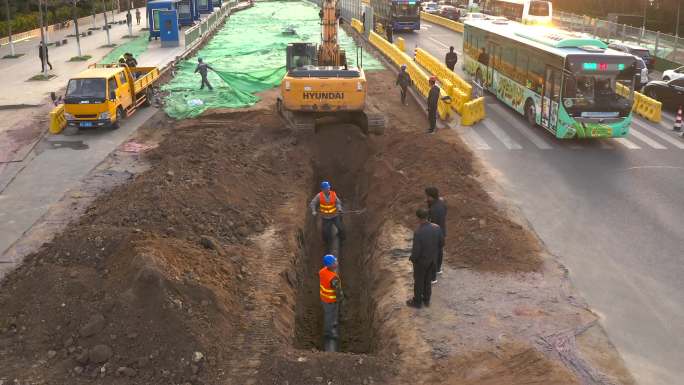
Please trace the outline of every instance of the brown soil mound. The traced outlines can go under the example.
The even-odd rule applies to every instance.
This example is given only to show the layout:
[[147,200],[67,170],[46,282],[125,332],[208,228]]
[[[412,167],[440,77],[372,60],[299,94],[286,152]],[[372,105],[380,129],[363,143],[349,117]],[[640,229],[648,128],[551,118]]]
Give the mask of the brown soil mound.
[[423,116],[416,105],[406,108],[386,99],[393,82],[391,73],[370,74],[371,98],[391,119],[385,137],[364,138],[355,127],[326,126],[317,134],[287,131],[270,109],[209,115],[199,119],[181,122],[170,128],[164,141],[147,157],[153,168],[98,199],[81,219],[45,246],[0,284],[0,379],[53,383],[84,383],[98,377],[101,384],[249,384],[329,384],[396,383],[398,369],[392,355],[336,354],[313,352],[320,342],[320,307],[315,273],[320,266],[322,247],[316,222],[306,216],[308,202],[321,178],[331,179],[349,209],[367,209],[363,214],[345,218],[349,236],[340,259],[350,305],[342,313],[343,351],[361,353],[388,352],[392,341],[379,339],[376,332],[384,322],[373,315],[374,295],[392,284],[393,277],[382,274],[368,258],[384,221],[391,220],[413,227],[415,208],[424,204],[423,189],[430,185],[438,186],[450,204],[447,263],[495,271],[534,270],[540,263],[529,235],[499,212],[474,178],[471,157],[451,131],[429,136],[415,130],[423,124]]

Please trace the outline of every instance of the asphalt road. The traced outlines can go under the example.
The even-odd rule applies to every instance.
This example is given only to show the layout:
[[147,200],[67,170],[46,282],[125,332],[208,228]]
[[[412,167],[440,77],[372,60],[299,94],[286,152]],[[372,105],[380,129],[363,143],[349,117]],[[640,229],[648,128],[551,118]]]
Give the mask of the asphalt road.
[[[492,171],[509,198],[518,204],[547,247],[570,270],[571,278],[592,307],[637,380],[641,385],[670,385],[684,383],[684,223],[684,140],[670,132],[674,117],[667,113],[662,124],[655,124],[637,117],[628,138],[584,141],[559,141],[540,128],[532,128],[514,111],[488,94],[486,107],[487,119],[472,127],[450,126],[460,132],[468,144]],[[416,45],[442,59],[452,44],[462,60],[462,35],[424,22],[421,32],[397,34],[405,39],[408,54]]]

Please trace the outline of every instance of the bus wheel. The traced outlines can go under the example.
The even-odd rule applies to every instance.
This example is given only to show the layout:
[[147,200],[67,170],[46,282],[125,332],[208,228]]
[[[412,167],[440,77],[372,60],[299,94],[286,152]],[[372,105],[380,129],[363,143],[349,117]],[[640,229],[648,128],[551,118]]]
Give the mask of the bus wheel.
[[536,109],[534,103],[531,99],[528,99],[525,105],[525,117],[530,125],[534,127],[535,125],[536,127]]

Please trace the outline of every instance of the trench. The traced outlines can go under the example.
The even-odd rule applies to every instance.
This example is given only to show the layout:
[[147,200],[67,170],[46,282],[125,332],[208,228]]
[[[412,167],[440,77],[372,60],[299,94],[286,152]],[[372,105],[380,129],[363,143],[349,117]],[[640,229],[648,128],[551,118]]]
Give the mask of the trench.
[[[351,125],[330,125],[319,129],[312,152],[311,164],[313,179],[310,186],[311,196],[318,192],[320,181],[329,180],[341,200],[345,211],[367,209],[363,212],[345,215],[343,219],[346,236],[339,258],[339,273],[346,299],[340,309],[340,352],[363,353],[372,353],[377,344],[373,315],[375,311],[375,303],[372,299],[372,288],[377,277],[368,257],[375,232],[369,226],[372,210],[365,207],[371,173],[368,165],[373,153],[372,146],[366,137],[361,134],[358,127]],[[322,259],[325,249],[321,234],[319,220],[308,215],[299,238],[300,254],[296,267],[299,285],[295,308],[295,347],[303,349],[322,349],[323,337],[323,314],[319,296],[318,272],[322,266]]]

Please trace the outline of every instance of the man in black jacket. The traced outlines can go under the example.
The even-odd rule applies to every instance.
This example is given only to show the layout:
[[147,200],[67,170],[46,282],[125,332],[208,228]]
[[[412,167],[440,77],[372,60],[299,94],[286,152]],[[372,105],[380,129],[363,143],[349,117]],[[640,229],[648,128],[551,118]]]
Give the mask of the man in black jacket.
[[38,48],[39,48],[39,58],[41,61],[41,72],[45,72],[45,65],[47,64],[52,71],[53,67],[49,60],[48,48],[43,41],[41,41]]
[[435,268],[435,263],[439,253],[440,248],[443,247],[443,236],[440,228],[435,224],[428,222],[428,211],[422,208],[417,210],[416,214],[420,223],[418,227],[414,232],[411,256],[409,260],[413,263],[414,287],[414,297],[406,302],[409,307],[420,308],[424,305],[429,307],[431,295],[431,278]]
[[454,49],[453,45],[452,47],[451,45],[450,50],[446,55],[445,60],[445,65],[452,71],[454,71],[455,65],[457,64],[458,58],[457,54],[454,50]]
[[[447,207],[444,200],[439,195],[439,190],[435,187],[429,187],[424,190],[427,198],[428,212],[428,218],[430,222],[439,226],[442,232],[443,238],[446,238],[446,223]],[[443,243],[438,255],[434,272],[431,278],[433,284],[437,282],[437,274],[442,274],[443,249],[444,243]]]
[[427,102],[428,114],[429,126],[428,133],[432,134],[435,132],[436,126],[437,113],[438,103],[440,95],[440,88],[436,84],[436,77],[432,76],[429,80],[430,88],[428,95]]
[[396,85],[400,86],[401,99],[402,105],[409,105],[406,101],[407,91],[408,93],[408,88],[412,82],[411,78],[409,74],[406,70],[408,65],[402,63],[401,68],[396,80]]

